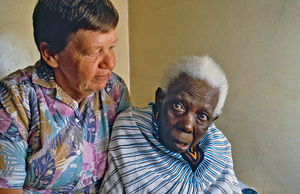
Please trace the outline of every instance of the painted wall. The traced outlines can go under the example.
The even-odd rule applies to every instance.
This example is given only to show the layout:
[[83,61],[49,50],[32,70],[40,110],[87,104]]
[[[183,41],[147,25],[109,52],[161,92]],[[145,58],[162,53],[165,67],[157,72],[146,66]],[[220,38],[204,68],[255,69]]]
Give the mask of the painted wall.
[[32,17],[33,8],[35,4],[36,0],[28,0],[24,1],[20,0],[14,0],[8,1],[4,0],[0,0],[0,61],[0,78],[1,78],[14,71],[18,69],[23,68],[29,65],[33,65],[39,58],[39,54],[34,42],[33,36]]
[[[298,150],[300,146],[300,77],[300,43],[300,27],[299,20],[300,0],[251,0],[246,1],[230,0],[226,1],[214,0],[191,0],[187,1],[175,0],[154,1],[150,0],[130,0],[128,6],[128,0],[112,0],[120,13],[120,22],[117,29],[119,40],[116,50],[117,61],[116,72],[120,74],[131,87],[131,94],[135,105],[142,106],[153,100],[155,90],[159,84],[162,73],[167,64],[181,56],[193,54],[209,54],[223,67],[227,75],[230,85],[229,95],[224,108],[223,114],[216,123],[232,143],[235,168],[238,178],[247,184],[253,186],[261,193],[298,193],[300,186],[298,182],[300,178],[300,154]],[[10,1],[0,0],[0,77],[20,68],[33,64],[40,57],[33,41],[31,17],[35,0],[14,0]],[[130,61],[131,65],[129,78],[129,43],[130,45]],[[128,16],[130,28],[128,32]]]
[[177,0],[156,1],[152,0],[129,0],[130,65],[131,94],[135,105],[144,106],[153,99],[155,91],[158,85],[163,71],[167,64],[181,56],[195,54],[201,55],[209,54],[224,68],[230,84],[229,95],[224,108],[223,113],[216,123],[229,139],[233,145],[234,168],[239,179],[248,185],[253,186],[261,193],[300,193],[300,151],[300,54],[300,11],[300,0],[251,0],[246,1],[234,0],[223,1],[217,0],[191,0],[187,1]]
[[[39,53],[34,43],[32,21],[32,16],[33,10],[36,0],[0,0],[0,74],[0,78],[18,69],[23,68],[29,65],[33,65],[40,57]],[[119,12],[120,18],[119,23],[117,27],[118,43],[116,47],[115,52],[117,59],[117,64],[114,71],[120,75],[125,81],[129,88],[129,62],[128,15],[128,0],[111,0]]]
[[129,28],[128,21],[129,23],[128,16],[128,0],[111,0],[111,1],[114,5],[118,11],[119,15],[119,22],[116,31],[117,31],[118,41],[117,45],[115,49],[115,52],[117,60],[117,64],[114,71],[124,79],[129,89],[130,89],[130,75],[129,54]]

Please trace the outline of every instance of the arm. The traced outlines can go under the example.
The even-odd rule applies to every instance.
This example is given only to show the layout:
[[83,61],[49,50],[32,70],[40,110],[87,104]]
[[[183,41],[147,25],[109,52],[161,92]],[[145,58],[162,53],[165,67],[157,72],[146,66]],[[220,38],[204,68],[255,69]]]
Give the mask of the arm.
[[[125,130],[122,130],[123,129],[122,124],[125,122],[122,122],[123,116],[123,115],[127,115],[128,110],[124,112],[120,114],[119,114],[115,121],[114,126],[112,132],[111,140],[109,144],[109,150],[107,155],[108,159],[108,164],[102,184],[100,191],[100,194],[119,193],[126,193],[124,189],[124,181],[121,177],[121,173],[118,168],[122,160],[121,158],[117,159],[121,154],[120,149],[116,149],[116,144],[120,143],[118,139],[118,135],[120,130],[120,128],[124,135],[125,134],[126,134]],[[126,119],[127,123],[132,121]]]
[[22,191],[22,189],[26,175],[26,164],[25,160],[27,151],[27,144],[24,138],[26,131],[23,123],[28,121],[26,114],[21,114],[24,113],[24,109],[16,93],[12,93],[10,89],[2,82],[0,82],[0,188],[6,189],[1,191],[11,192],[15,191]]
[[115,83],[113,87],[112,94],[110,95],[114,96],[115,99],[113,100],[117,101],[118,105],[116,111],[116,115],[117,115],[122,112],[126,110],[130,107],[131,103],[130,96],[128,89],[125,82],[122,78],[115,74],[114,73],[115,78],[114,83]]
[[101,93],[101,97],[105,106],[107,107],[107,112],[108,122],[110,130],[112,129],[112,126],[118,114],[124,111],[128,108],[130,107],[130,97],[129,92],[125,83],[123,79],[117,75],[113,73],[112,73],[110,78],[106,86],[102,91]]
[[127,87],[124,82],[124,86],[122,90],[122,94],[120,99],[119,104],[117,111],[117,114],[119,114],[119,113],[124,111],[128,109],[131,105],[130,95]]
[[23,193],[22,189],[4,189],[0,188],[0,193],[3,194],[22,194]]

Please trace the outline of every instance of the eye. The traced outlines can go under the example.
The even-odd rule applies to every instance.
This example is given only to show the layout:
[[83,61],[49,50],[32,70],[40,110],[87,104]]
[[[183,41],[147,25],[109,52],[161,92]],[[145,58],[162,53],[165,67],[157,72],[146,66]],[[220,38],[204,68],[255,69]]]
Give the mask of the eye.
[[97,57],[102,51],[102,49],[95,49],[93,50],[88,50],[83,53],[86,57]]
[[173,103],[173,109],[178,112],[184,112],[184,105],[183,107],[182,103],[178,102],[174,102],[176,103]]
[[115,45],[113,45],[108,48],[111,50],[115,48]]
[[203,113],[199,113],[197,117],[200,121],[207,121],[208,120],[208,116],[207,115]]

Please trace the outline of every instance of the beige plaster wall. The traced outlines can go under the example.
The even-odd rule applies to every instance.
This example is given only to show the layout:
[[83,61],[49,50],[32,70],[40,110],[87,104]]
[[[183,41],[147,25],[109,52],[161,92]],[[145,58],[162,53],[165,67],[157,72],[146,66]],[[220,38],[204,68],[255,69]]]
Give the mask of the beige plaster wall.
[[[23,68],[29,65],[33,65],[39,58],[39,54],[34,42],[33,36],[32,17],[33,10],[36,0],[0,0],[0,72],[0,78],[18,69]],[[129,88],[129,61],[128,16],[128,0],[112,0],[119,13],[120,17],[119,23],[117,28],[118,42],[115,52],[117,59],[117,64],[114,71],[119,74],[125,81]]]
[[39,58],[39,54],[37,49],[34,43],[32,25],[32,16],[33,8],[35,4],[36,0],[13,0],[9,1],[5,0],[0,0],[0,65],[0,78],[1,78],[14,71],[18,69],[23,68],[29,65],[33,65]]
[[195,54],[201,55],[209,54],[223,67],[227,75],[230,85],[229,95],[222,114],[216,124],[225,134],[231,142],[233,147],[234,167],[238,178],[245,183],[256,188],[260,193],[300,193],[300,151],[300,35],[300,0],[229,0],[225,1],[217,0],[129,0],[129,6],[131,85],[131,94],[135,105],[143,106],[153,99],[155,90],[159,83],[162,73],[167,64],[181,56]]
[[124,79],[129,89],[130,89],[130,75],[129,54],[129,28],[128,21],[129,23],[128,16],[128,0],[111,0],[114,5],[118,11],[119,15],[119,23],[116,30],[117,30],[118,41],[117,45],[115,49],[115,52],[117,60],[117,64],[114,71]]

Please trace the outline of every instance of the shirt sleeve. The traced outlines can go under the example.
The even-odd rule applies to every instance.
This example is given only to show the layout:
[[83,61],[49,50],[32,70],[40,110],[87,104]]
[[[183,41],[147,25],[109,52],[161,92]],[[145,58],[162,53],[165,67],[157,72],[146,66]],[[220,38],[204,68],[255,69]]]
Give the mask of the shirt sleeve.
[[117,112],[116,110],[117,115],[121,112],[125,111],[126,110],[130,107],[131,103],[130,99],[130,95],[127,87],[125,83],[124,84],[122,90],[120,99],[118,109],[117,107]]
[[25,160],[27,151],[27,144],[24,138],[25,133],[24,122],[28,121],[20,100],[16,94],[12,93],[13,89],[9,89],[3,82],[0,82],[0,188],[10,188],[19,189],[23,187],[24,182],[26,175],[26,164]]
[[130,107],[130,97],[129,92],[125,83],[123,79],[117,75],[113,73],[112,73],[110,78],[106,86],[102,92],[103,93],[101,93],[104,104],[107,108],[107,114],[109,129],[111,130],[116,117],[120,113]]

